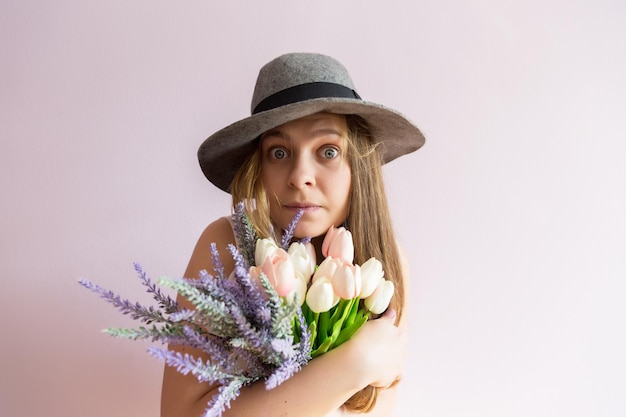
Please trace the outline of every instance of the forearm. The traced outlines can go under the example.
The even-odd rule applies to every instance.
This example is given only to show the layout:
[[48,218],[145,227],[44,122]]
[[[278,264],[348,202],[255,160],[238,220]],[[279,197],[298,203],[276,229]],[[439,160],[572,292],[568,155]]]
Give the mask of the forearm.
[[379,391],[375,407],[369,413],[353,412],[343,407],[343,403],[358,390],[351,390],[349,394],[344,391],[343,395],[337,395],[340,391],[337,385],[333,385],[334,380],[342,378],[322,376],[321,380],[304,381],[307,379],[304,372],[300,376],[300,383],[291,385],[288,381],[273,390],[266,391],[262,383],[258,383],[243,390],[240,397],[231,404],[231,410],[223,414],[225,417],[240,416],[265,416],[340,417],[353,417],[357,416],[378,417],[390,417],[394,409],[397,395],[397,390],[396,386]]
[[[252,416],[281,416],[318,417],[332,415],[342,406],[345,401],[366,384],[361,373],[353,371],[345,365],[350,362],[350,352],[340,349],[335,349],[311,361],[297,373],[277,387],[266,391],[263,380],[241,389],[240,394],[230,405],[230,409],[225,410],[224,417],[233,416],[241,417]],[[170,408],[170,414],[166,413],[166,403],[162,410],[162,417],[198,417],[202,415],[212,397],[217,391],[206,384],[207,390],[204,395],[196,400],[187,397],[186,401],[192,401],[192,404],[177,404],[174,409]],[[182,408],[186,408],[185,415],[181,415]]]
[[[242,408],[252,412],[248,415],[289,416],[316,417],[329,415],[339,409],[345,401],[365,385],[358,374],[345,367],[346,361],[341,355],[348,353],[339,350],[329,352],[310,362],[297,374],[277,388],[268,392],[264,392],[264,387],[260,384],[247,391],[239,404],[235,404],[234,409]],[[262,408],[257,409],[257,413],[247,405],[247,399],[257,402],[256,396],[261,397]]]

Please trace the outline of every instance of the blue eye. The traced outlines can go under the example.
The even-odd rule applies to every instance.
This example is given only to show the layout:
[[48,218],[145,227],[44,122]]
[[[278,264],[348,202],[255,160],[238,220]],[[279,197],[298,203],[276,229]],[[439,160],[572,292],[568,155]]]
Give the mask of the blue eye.
[[333,147],[328,147],[323,150],[323,157],[327,159],[333,159],[339,156],[339,150]]
[[285,149],[277,147],[278,148],[273,148],[269,150],[270,156],[274,159],[282,159],[286,157],[287,155],[287,153]]

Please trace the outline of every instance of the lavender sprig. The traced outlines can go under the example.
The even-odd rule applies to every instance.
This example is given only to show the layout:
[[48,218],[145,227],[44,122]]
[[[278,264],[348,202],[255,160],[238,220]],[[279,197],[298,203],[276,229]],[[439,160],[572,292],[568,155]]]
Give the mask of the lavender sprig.
[[292,376],[300,370],[303,365],[297,361],[296,358],[289,358],[282,363],[266,380],[265,385],[266,389],[270,390],[276,387],[281,384]]
[[165,313],[172,313],[178,310],[178,303],[173,299],[169,296],[164,295],[152,281],[148,278],[146,273],[143,270],[139,263],[135,262],[134,264],[134,268],[138,274],[140,279],[145,287],[147,287],[147,292],[153,294],[153,297],[163,309]]
[[[191,374],[197,378],[199,382],[205,382],[228,381],[238,376],[230,374],[224,372],[209,361],[204,361],[185,353],[175,352],[163,348],[153,347],[149,347],[147,352],[159,359],[164,360],[167,365],[176,368],[178,372],[184,375]],[[242,378],[249,379],[242,375],[241,375]]]
[[297,224],[304,213],[304,209],[299,209],[298,211],[284,232],[281,240],[280,245],[284,250],[288,250],[291,241]]
[[217,335],[229,336],[234,331],[235,325],[227,305],[224,301],[217,299],[182,280],[171,279],[166,277],[159,279],[159,284],[173,289],[188,299],[196,308],[199,313],[205,315],[206,321],[212,323],[212,331],[221,333]]
[[240,390],[246,383],[239,380],[234,380],[226,385],[220,386],[217,393],[208,404],[207,408],[203,417],[221,417],[226,408],[230,408],[230,402],[236,398],[239,394]]
[[256,232],[247,215],[246,216],[245,205],[243,202],[239,202],[235,206],[232,218],[233,222],[234,230],[240,253],[246,261],[249,266],[254,265],[255,255],[255,250],[257,238]]
[[300,329],[299,340],[298,362],[305,364],[311,359],[312,345],[312,338],[311,331],[308,326],[304,315],[301,308],[297,312],[296,320],[298,324],[298,328]]
[[268,326],[271,322],[271,313],[266,304],[266,294],[258,285],[251,280],[248,267],[245,260],[234,245],[229,245],[228,247],[235,262],[234,273],[235,280],[242,290],[243,294],[242,301],[243,299],[242,308],[246,316],[250,316],[253,322],[261,326]]
[[117,308],[125,315],[130,315],[131,318],[135,320],[139,320],[144,323],[149,324],[153,322],[164,322],[166,320],[162,313],[151,306],[147,308],[137,302],[133,303],[126,299],[122,299],[120,296],[109,290],[107,290],[91,282],[81,278],[79,282],[82,286],[98,294],[108,302],[112,304]]
[[175,326],[168,325],[161,327],[154,326],[148,327],[141,326],[135,329],[111,328],[106,329],[103,331],[114,337],[133,340],[151,340],[152,342],[166,340],[173,336],[181,335],[181,330]]
[[214,242],[210,244],[210,250],[213,267],[213,270],[217,277],[223,280],[226,280],[223,264],[219,255],[216,244]]

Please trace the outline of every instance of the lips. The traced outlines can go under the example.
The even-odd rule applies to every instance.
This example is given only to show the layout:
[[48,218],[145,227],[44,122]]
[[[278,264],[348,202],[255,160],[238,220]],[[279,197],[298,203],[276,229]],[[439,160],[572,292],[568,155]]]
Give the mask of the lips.
[[322,206],[312,203],[307,203],[293,203],[285,204],[284,207],[289,210],[297,211],[299,210],[303,210],[306,212],[315,210],[321,207]]

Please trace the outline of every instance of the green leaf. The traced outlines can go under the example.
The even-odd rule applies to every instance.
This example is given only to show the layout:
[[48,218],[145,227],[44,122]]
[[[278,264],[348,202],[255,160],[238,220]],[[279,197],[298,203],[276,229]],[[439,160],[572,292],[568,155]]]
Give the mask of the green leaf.
[[315,348],[315,344],[317,335],[317,322],[315,321],[307,325],[309,326],[309,330],[311,333],[310,343],[313,350]]
[[312,351],[311,355],[312,359],[322,354],[327,352],[331,348],[332,344],[332,340],[328,337],[324,342],[320,344],[320,346],[316,349]]
[[334,343],[333,348],[339,346],[351,338],[367,321],[367,316],[362,315],[356,319],[351,325],[343,329],[339,334]]
[[352,299],[350,300],[341,300],[347,302],[343,303],[340,303],[338,308],[333,316],[336,316],[336,318],[332,328],[332,332],[330,336],[333,341],[336,340],[340,332],[344,326],[345,321],[352,309],[352,307],[355,303],[355,300],[358,302],[358,299]]

